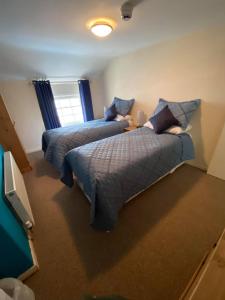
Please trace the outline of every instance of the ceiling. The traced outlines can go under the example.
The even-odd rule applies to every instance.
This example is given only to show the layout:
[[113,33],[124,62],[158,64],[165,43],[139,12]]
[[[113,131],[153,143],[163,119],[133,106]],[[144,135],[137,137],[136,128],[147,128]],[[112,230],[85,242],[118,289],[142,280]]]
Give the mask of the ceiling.
[[[197,31],[208,26],[214,26],[225,23],[225,0],[133,0],[136,4],[133,14],[133,18],[128,22],[122,21],[120,17],[120,7],[123,1],[117,0],[84,0],[80,1],[68,0],[0,0],[0,77],[4,79],[11,78],[31,78],[37,76],[83,76],[97,72],[103,69],[111,58],[136,50],[140,48],[184,35],[190,32]],[[117,25],[113,33],[105,39],[97,39],[86,27],[87,21],[96,17],[108,17],[114,19]]]

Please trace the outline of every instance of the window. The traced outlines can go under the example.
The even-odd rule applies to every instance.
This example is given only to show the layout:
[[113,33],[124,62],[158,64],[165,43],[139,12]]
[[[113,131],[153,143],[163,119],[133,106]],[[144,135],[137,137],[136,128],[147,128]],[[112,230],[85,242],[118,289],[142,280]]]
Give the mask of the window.
[[71,82],[57,82],[51,83],[52,90],[55,101],[57,112],[62,126],[68,126],[74,124],[81,123],[84,121],[83,116],[81,103],[78,84],[77,82],[73,82],[69,81]]

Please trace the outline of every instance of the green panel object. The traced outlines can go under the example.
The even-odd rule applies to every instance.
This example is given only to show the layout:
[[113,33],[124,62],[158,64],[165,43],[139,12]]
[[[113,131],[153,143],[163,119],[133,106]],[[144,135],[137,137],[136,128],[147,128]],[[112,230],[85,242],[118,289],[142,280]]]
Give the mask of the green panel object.
[[3,162],[4,158],[4,150],[0,144],[0,278],[11,277],[17,278],[21,274],[30,268],[33,264],[30,247],[26,233],[22,226],[19,222],[11,209],[6,201],[4,193],[4,166]]

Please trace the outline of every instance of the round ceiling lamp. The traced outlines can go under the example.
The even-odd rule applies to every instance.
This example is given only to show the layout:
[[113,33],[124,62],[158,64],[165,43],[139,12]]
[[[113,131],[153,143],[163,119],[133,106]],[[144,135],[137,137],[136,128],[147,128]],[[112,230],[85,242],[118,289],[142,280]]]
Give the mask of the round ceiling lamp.
[[96,36],[100,38],[104,38],[108,36],[116,27],[116,22],[113,20],[109,18],[101,17],[102,18],[97,18],[89,20],[86,24],[87,28]]
[[113,31],[113,27],[111,25],[104,22],[104,23],[99,22],[97,23],[96,23],[91,26],[91,30],[93,34],[97,36],[102,38],[107,36]]

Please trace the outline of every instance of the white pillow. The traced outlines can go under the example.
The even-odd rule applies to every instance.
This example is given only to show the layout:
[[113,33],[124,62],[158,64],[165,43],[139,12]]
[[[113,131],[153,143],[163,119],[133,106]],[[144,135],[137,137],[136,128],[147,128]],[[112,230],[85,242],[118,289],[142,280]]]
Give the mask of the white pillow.
[[171,126],[169,129],[165,130],[165,132],[173,134],[179,134],[187,132],[191,130],[192,128],[192,127],[189,123],[187,127],[185,128],[187,129],[182,129],[182,127],[178,126]]
[[130,115],[123,116],[118,114],[114,120],[117,121],[121,121],[125,120],[128,121],[130,127],[132,127],[134,125],[132,116]]
[[132,121],[133,119],[131,115],[126,115],[125,118],[125,120]]
[[126,120],[124,119],[126,118],[121,115],[117,114],[117,116],[113,119],[116,121],[121,121]]
[[[182,129],[182,127],[178,126],[172,126],[166,130],[165,131],[165,132],[173,134],[179,134],[187,132],[191,130],[192,128],[192,127],[189,123],[186,129]],[[154,130],[152,123],[149,121],[145,123],[144,126],[145,127],[147,127],[153,130]]]
[[151,122],[149,121],[148,121],[142,126],[147,127],[153,130],[153,127]]
[[124,116],[117,114],[116,118],[113,120],[118,121],[124,121],[122,120],[132,121],[132,117],[133,116],[129,115]]

